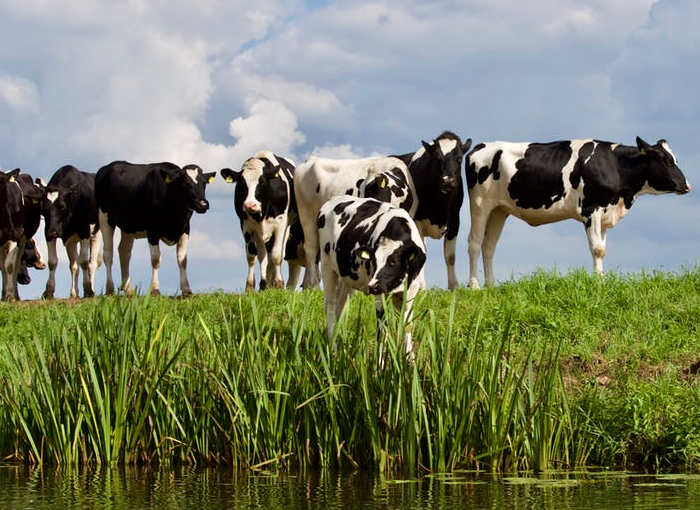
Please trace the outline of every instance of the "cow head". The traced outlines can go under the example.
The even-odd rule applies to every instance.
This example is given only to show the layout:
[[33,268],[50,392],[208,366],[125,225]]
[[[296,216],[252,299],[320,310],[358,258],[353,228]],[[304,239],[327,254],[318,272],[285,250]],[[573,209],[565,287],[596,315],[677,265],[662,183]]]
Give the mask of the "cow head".
[[281,211],[285,209],[288,201],[288,183],[284,180],[282,170],[280,165],[273,162],[266,158],[253,157],[245,161],[239,173],[227,168],[220,171],[221,175],[227,182],[236,184],[236,189],[234,197],[234,204],[239,217],[250,216],[259,220],[269,207]]
[[425,263],[426,257],[424,250],[412,242],[404,242],[392,240],[380,240],[380,244],[373,255],[377,269],[368,285],[369,293],[374,295],[399,292],[403,292],[403,282],[409,285],[416,277]]
[[439,184],[441,193],[445,194],[449,194],[454,192],[460,184],[461,180],[461,167],[464,154],[470,149],[472,141],[469,138],[463,145],[458,136],[450,132],[444,132],[430,144],[424,141],[421,142],[426,156],[430,158],[435,166],[439,168]]
[[46,188],[44,197],[42,201],[42,213],[45,223],[45,235],[47,242],[62,237],[64,224],[68,221],[71,213],[75,207],[78,196],[77,184],[67,189],[61,189],[51,186]]
[[215,177],[215,172],[208,173],[204,173],[200,167],[194,164],[190,164],[180,168],[175,165],[164,165],[160,167],[160,172],[168,188],[168,193],[191,210],[201,214],[206,212],[209,207],[209,203],[205,197],[205,191],[206,185],[212,182]]
[[684,194],[689,192],[691,187],[683,173],[677,164],[677,161],[668,144],[665,140],[660,140],[653,146],[644,141],[638,136],[636,140],[640,156],[643,160],[647,183],[650,188],[648,192],[658,194],[672,192],[679,194]]

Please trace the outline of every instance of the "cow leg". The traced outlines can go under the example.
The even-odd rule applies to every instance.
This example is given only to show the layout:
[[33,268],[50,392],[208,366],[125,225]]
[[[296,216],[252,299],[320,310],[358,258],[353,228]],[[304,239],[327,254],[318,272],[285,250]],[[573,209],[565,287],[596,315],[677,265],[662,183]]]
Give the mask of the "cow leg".
[[18,277],[21,265],[21,261],[22,255],[24,251],[27,239],[23,236],[17,244],[17,250],[15,256],[15,261],[13,269],[12,278],[12,283],[13,289],[14,299],[20,300],[18,289]]
[[[159,279],[158,274],[161,263],[161,254],[158,242],[155,245],[149,244],[151,266],[152,268],[152,277],[150,285],[150,292],[151,296],[160,296],[159,283]],[[179,266],[179,260],[178,263]]]
[[501,209],[495,209],[490,214],[486,225],[485,234],[482,244],[482,254],[484,269],[485,283],[492,286],[495,282],[493,267],[493,259],[496,246],[502,232],[505,222],[509,214]]
[[183,234],[179,239],[176,248],[177,263],[180,271],[180,288],[182,297],[191,296],[193,293],[190,287],[186,273],[187,263],[187,251],[189,238],[188,234]]
[[11,241],[0,247],[0,268],[2,276],[2,299],[5,300],[5,294],[6,296],[9,280],[9,275],[7,271],[7,259],[9,251],[12,246],[13,242]]
[[257,236],[255,238],[255,243],[258,255],[258,259],[260,267],[260,279],[259,290],[263,290],[267,287],[268,271],[268,258],[267,249],[264,242]]
[[585,228],[591,254],[593,258],[593,262],[594,272],[598,274],[603,274],[603,261],[606,251],[606,229],[602,226],[600,216],[596,210],[585,225]]
[[287,239],[287,230],[286,226],[283,228],[278,228],[275,234],[274,241],[270,255],[271,255],[271,261],[268,261],[268,264],[272,263],[273,265],[274,272],[271,276],[273,286],[277,288],[283,288],[284,286],[281,267],[284,256],[284,249]]
[[13,301],[17,299],[16,282],[16,277],[19,267],[19,257],[21,256],[20,243],[12,241],[5,244],[6,251],[4,254],[4,269],[2,272],[3,280],[2,299],[6,301]]
[[53,299],[55,291],[55,273],[58,261],[56,243],[56,239],[53,239],[47,242],[48,260],[48,264],[49,272],[45,290],[42,297],[45,299]]
[[106,272],[106,276],[105,295],[113,295],[115,288],[112,273],[114,238],[114,229],[109,225],[107,215],[101,211],[99,213],[99,221],[100,231],[103,237],[103,260]]
[[290,263],[288,266],[288,278],[286,287],[291,290],[295,290],[297,288],[302,267],[300,264]]
[[[445,236],[443,247],[445,264],[447,268],[448,286],[449,291],[457,288],[458,284],[455,267],[456,251],[457,238],[456,237],[449,239]],[[423,286],[421,288],[425,289],[427,287]]]
[[120,242],[118,248],[121,273],[121,290],[125,292],[127,296],[131,296],[133,291],[131,290],[129,268],[131,255],[135,236],[122,232]]
[[331,270],[322,272],[323,279],[324,295],[324,306],[326,314],[327,324],[327,336],[329,341],[333,341],[333,349],[337,348],[336,347],[333,337],[334,326],[338,315],[336,312],[338,294],[340,283],[338,275],[334,271]]
[[78,271],[78,239],[76,235],[66,240],[65,247],[69,262],[69,267],[71,275],[71,281],[70,298],[78,298],[78,280],[79,276]]
[[87,280],[84,273],[83,287],[84,285],[84,297],[94,297],[94,280],[97,269],[101,262],[100,253],[99,249],[102,236],[101,231],[98,231],[91,235],[88,242],[89,256],[87,271]]
[[[90,297],[91,284],[90,273],[91,272],[90,261],[91,254],[90,247],[90,239],[80,239],[78,244],[79,248],[78,259],[78,264],[82,272],[83,290],[84,297]],[[77,293],[77,278],[76,280],[76,295]]]
[[488,216],[485,212],[480,210],[474,206],[470,206],[471,226],[468,238],[468,248],[470,275],[468,287],[472,289],[479,289],[478,274],[478,261],[481,251],[485,233]]
[[299,220],[301,223],[304,234],[304,250],[307,265],[302,283],[302,289],[317,287],[319,284],[319,270],[318,265],[319,243],[318,235],[317,218],[304,208],[299,208]]

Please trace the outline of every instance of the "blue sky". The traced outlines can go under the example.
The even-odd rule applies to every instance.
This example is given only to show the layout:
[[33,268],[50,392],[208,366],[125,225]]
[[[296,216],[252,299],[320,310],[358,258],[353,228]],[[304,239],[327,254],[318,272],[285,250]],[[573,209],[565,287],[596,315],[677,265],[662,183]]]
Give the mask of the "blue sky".
[[[146,1],[68,0],[60,2],[0,0],[0,169],[16,168],[47,179],[64,163],[92,172],[112,160],[194,162],[208,171],[237,166],[263,147],[300,163],[311,153],[340,157],[411,152],[446,128],[475,141],[540,141],[593,137],[632,145],[637,134],[651,142],[667,138],[691,184],[700,187],[700,33],[700,3],[695,0],[543,0],[333,1],[252,0]],[[642,196],[627,217],[608,233],[607,271],[678,270],[696,265],[700,251],[700,195],[695,191],[685,196]],[[211,211],[194,219],[189,261],[189,280],[195,291],[237,291],[244,287],[246,265],[239,226],[232,206],[233,188],[219,179],[208,189]],[[575,220],[534,228],[512,218],[507,223],[494,260],[497,279],[519,278],[539,268],[566,270],[592,267],[583,229]],[[428,242],[427,281],[433,287],[447,284],[440,242]],[[151,276],[146,240],[136,242],[131,279],[146,288]],[[160,282],[165,293],[175,294],[178,282],[174,248],[164,247]],[[462,284],[468,277],[466,243],[470,217],[465,204],[458,244],[457,272]],[[31,287],[20,289],[24,298],[38,297],[43,289],[46,275],[35,271]],[[58,271],[57,296],[68,295],[68,271],[63,254]],[[104,287],[104,271],[98,271],[97,288]]]

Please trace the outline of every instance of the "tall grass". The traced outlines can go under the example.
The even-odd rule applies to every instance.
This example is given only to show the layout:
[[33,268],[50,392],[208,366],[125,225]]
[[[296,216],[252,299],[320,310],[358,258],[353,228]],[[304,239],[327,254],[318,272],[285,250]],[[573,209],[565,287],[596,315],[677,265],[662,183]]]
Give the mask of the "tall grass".
[[[477,467],[496,471],[539,470],[595,463],[667,466],[671,462],[693,465],[700,454],[698,391],[692,377],[675,382],[699,342],[693,312],[698,310],[698,299],[679,296],[665,276],[653,275],[636,279],[543,275],[479,292],[426,291],[416,301],[412,326],[416,347],[416,362],[404,354],[402,314],[387,314],[387,337],[377,342],[372,299],[355,295],[337,327],[337,349],[326,339],[321,291],[297,293],[275,290],[241,296],[220,293],[188,299],[103,297],[76,305],[6,306],[7,320],[0,328],[0,394],[0,457],[40,464],[223,464],[253,470],[339,468],[443,471]],[[635,378],[625,364],[666,370],[659,377]],[[698,274],[677,276],[678,284],[698,287]],[[672,394],[677,406],[664,408],[664,394]],[[11,324],[11,319],[33,315],[32,323]],[[596,361],[611,383],[599,383]],[[628,314],[624,325],[611,322]]]

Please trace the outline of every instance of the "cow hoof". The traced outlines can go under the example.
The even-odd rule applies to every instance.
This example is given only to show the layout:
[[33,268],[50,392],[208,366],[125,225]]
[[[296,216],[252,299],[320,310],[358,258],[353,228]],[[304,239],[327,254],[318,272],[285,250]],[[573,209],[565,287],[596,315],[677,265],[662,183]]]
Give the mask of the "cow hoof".
[[475,290],[479,290],[480,288],[478,281],[476,278],[471,278],[468,285],[469,289]]
[[45,291],[42,295],[42,299],[47,300],[51,300],[54,298],[54,294],[53,292]]
[[91,289],[86,289],[88,288],[84,289],[84,297],[87,298],[93,298],[95,295],[94,291]]
[[187,289],[182,291],[181,296],[183,298],[188,298],[193,296],[194,295],[192,291],[189,289]]
[[150,295],[155,297],[160,296],[160,292],[159,289],[152,289],[151,288]]
[[267,284],[265,280],[261,280],[259,286],[259,290],[262,291],[266,289],[267,288]]
[[275,280],[273,286],[276,288],[280,289],[284,288],[284,284],[283,280],[279,279],[281,280]]

